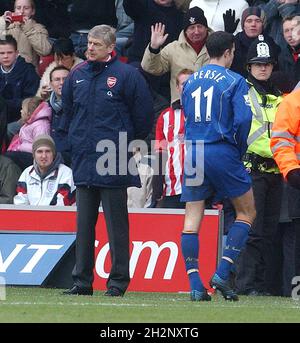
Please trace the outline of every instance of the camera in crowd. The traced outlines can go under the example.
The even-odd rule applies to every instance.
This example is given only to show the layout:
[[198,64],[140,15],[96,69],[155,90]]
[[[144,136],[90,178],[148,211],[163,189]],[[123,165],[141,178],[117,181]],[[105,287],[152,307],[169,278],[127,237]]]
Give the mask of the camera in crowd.
[[22,22],[20,23],[24,22],[24,16],[19,14],[16,14],[12,13],[11,18],[11,22]]

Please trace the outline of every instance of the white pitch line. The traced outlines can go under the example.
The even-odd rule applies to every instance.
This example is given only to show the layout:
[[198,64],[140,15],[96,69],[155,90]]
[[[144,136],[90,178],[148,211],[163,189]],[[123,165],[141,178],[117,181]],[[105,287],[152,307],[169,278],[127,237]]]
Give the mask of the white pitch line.
[[12,302],[2,301],[4,302],[0,302],[0,308],[2,304],[3,305],[11,305],[15,306],[26,305],[30,306],[32,305],[36,305],[41,306],[39,305],[48,306],[95,306],[100,307],[98,306],[102,306],[129,307],[156,307],[159,305],[153,304],[129,304],[123,303],[119,304],[115,303],[76,303],[78,302],[67,303],[57,302],[59,303],[39,302]]
[[180,307],[178,308],[186,307],[213,308],[228,308],[232,309],[237,308],[257,308],[266,309],[270,308],[275,309],[299,309],[300,305],[296,304],[289,306],[283,306],[279,304],[269,306],[264,304],[260,305],[253,305],[245,303],[234,304],[220,303],[192,303],[180,304],[176,305],[172,303],[163,305],[161,304],[147,304],[143,303],[139,304],[121,303],[105,303],[101,302],[97,303],[82,303],[74,302],[70,303],[60,302],[55,303],[51,302],[15,302],[1,301],[0,306],[17,306],[53,306],[73,306],[92,306],[123,307],[140,307],[144,308],[149,307]]

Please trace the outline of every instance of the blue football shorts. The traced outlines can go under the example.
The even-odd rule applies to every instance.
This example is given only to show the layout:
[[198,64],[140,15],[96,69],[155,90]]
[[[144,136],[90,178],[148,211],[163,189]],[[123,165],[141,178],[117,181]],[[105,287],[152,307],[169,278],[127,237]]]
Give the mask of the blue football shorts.
[[187,202],[204,200],[212,196],[216,199],[233,198],[241,196],[251,188],[251,178],[249,174],[246,170],[240,157],[240,153],[236,146],[225,142],[213,144],[209,144],[191,145],[187,147],[184,166],[184,176],[183,180],[181,201]]

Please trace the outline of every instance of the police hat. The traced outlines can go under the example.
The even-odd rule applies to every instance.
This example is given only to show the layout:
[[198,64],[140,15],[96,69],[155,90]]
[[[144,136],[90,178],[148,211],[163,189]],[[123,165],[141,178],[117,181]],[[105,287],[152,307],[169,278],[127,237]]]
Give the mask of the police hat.
[[252,43],[249,48],[247,56],[247,64],[258,63],[266,64],[267,63],[271,63],[275,65],[276,61],[272,47],[265,40],[263,35],[259,35]]

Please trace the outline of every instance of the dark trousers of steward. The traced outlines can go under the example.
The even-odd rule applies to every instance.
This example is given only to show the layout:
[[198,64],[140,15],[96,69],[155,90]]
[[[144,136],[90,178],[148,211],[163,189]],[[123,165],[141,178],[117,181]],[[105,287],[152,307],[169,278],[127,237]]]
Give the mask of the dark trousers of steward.
[[253,185],[253,189],[255,204],[257,215],[254,223],[251,228],[247,242],[245,247],[241,253],[237,265],[236,288],[239,293],[246,294],[254,290],[274,294],[276,289],[275,284],[277,277],[274,262],[278,253],[275,248],[279,246],[275,241],[278,236],[278,226],[280,214],[282,191],[283,183],[281,174],[272,173],[260,171],[265,169],[272,168],[270,159],[265,159],[265,161],[261,160],[262,164],[252,165],[251,174]]

